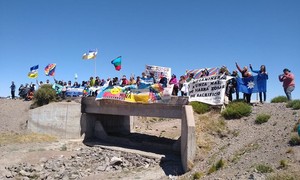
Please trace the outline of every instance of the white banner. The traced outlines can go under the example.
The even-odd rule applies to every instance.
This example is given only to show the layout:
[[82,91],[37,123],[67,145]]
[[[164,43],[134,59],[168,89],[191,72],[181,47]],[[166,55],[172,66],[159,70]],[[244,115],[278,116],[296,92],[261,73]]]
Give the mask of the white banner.
[[215,76],[210,76],[197,79],[196,79],[192,81],[188,84],[188,91],[189,101],[197,101],[213,105],[221,105],[225,102],[224,101],[226,86],[226,78],[228,77],[221,75],[217,75]]
[[145,70],[146,75],[149,75],[151,71],[153,74],[154,72],[154,76],[157,82],[158,81],[159,81],[162,75],[165,75],[168,80],[172,79],[171,78],[171,68],[167,67],[156,66],[152,65],[146,65]]

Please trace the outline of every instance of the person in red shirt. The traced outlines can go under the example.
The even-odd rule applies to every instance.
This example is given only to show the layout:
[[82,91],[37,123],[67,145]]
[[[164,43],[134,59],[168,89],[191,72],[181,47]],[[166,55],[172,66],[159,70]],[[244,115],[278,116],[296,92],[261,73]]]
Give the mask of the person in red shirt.
[[290,70],[286,68],[283,71],[284,74],[279,75],[279,81],[282,82],[283,82],[283,86],[285,94],[286,94],[287,98],[289,101],[292,100],[292,96],[291,94],[292,92],[295,88],[295,81],[294,74],[292,74]]

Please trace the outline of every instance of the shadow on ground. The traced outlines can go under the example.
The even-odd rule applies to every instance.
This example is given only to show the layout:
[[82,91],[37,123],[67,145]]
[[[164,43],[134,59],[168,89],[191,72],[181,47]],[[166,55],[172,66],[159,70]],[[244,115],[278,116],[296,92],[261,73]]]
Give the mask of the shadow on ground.
[[[97,146],[114,147],[123,148],[127,150],[133,150],[133,153],[137,153],[136,150],[142,152],[149,153],[149,157],[153,153],[159,155],[155,157],[160,157],[160,162],[159,164],[166,176],[170,175],[175,176],[181,175],[184,173],[181,162],[180,151],[180,139],[176,140],[145,134],[136,133],[132,133],[128,135],[114,134],[110,134],[106,140],[96,139],[86,139],[82,142],[87,146],[91,146],[89,147]],[[123,151],[120,148],[119,150]],[[144,153],[141,154],[144,155]]]

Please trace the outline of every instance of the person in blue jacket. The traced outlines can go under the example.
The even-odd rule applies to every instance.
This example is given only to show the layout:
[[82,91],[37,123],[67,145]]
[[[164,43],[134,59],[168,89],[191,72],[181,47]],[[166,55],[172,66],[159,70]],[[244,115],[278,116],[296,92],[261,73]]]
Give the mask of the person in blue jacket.
[[[250,68],[253,73],[257,73],[258,75],[257,80],[259,95],[260,103],[262,103],[266,101],[267,84],[268,74],[266,70],[266,66],[265,65],[261,65],[260,68],[260,70],[253,70],[251,63],[249,66]],[[262,100],[262,96],[263,94],[263,98]]]

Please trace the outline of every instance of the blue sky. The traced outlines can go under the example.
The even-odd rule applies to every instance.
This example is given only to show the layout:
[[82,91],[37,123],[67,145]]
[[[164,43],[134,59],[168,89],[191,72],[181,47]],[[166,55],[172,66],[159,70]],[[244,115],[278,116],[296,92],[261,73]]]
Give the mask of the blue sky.
[[[178,0],[109,0],[105,1],[93,0],[53,0],[49,1],[31,0],[22,1],[10,0],[0,0],[0,49],[1,81],[0,96],[8,96],[10,92],[10,86],[12,79],[19,86],[26,83],[35,82],[35,79],[30,79],[26,76],[31,66],[40,65],[38,81],[48,79],[43,72],[44,67],[50,63],[57,63],[55,78],[59,80],[74,80],[74,74],[77,73],[79,81],[85,80],[94,75],[94,61],[82,60],[82,54],[91,49],[97,48],[99,52],[96,61],[96,68],[97,76],[104,78],[131,74],[140,75],[144,70],[146,64],[160,66],[171,67],[173,73],[180,77],[188,69],[227,66],[231,71],[236,69],[235,64],[236,60],[242,67],[251,63],[256,70],[261,64],[265,64],[269,74],[267,100],[279,95],[284,95],[281,84],[278,80],[278,76],[284,68],[288,68],[296,75],[296,88],[292,94],[294,99],[300,99],[300,94],[298,88],[300,74],[298,70],[300,66],[300,0],[193,0],[188,1]],[[122,55],[122,68],[120,72],[115,71],[111,60]]]

